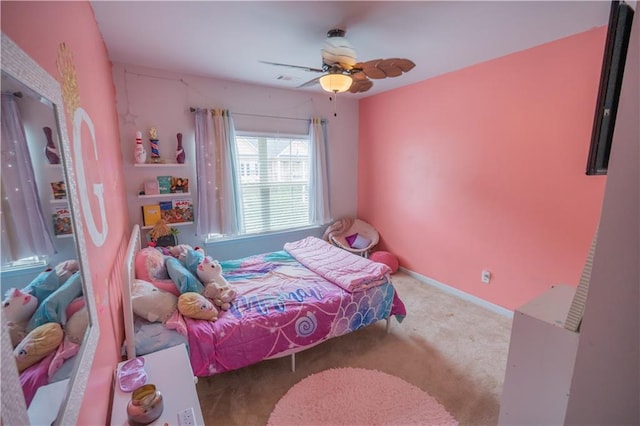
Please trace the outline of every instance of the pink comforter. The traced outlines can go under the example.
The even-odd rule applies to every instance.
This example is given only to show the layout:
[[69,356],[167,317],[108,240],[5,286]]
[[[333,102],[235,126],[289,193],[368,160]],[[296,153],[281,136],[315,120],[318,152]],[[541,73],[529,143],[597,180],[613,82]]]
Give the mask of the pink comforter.
[[284,249],[303,265],[329,281],[350,292],[360,291],[389,282],[390,268],[385,264],[374,262],[368,259],[355,255],[315,237],[308,237],[301,240],[284,244]]
[[197,376],[208,376],[250,365],[265,359],[289,354],[317,344],[330,338],[346,334],[393,315],[400,321],[406,313],[404,305],[389,282],[361,291],[351,293],[332,283],[302,265],[284,251],[221,263],[225,278],[239,291],[230,310],[222,313],[216,322],[183,318],[184,324],[174,327],[182,332],[187,331],[192,369]]

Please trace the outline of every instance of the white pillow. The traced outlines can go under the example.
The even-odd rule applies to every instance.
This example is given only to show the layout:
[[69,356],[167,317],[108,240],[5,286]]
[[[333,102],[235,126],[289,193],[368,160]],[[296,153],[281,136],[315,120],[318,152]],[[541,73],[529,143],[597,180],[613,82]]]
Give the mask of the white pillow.
[[166,291],[160,290],[151,283],[140,279],[135,279],[132,288],[132,304],[134,313],[139,316],[151,322],[164,322],[170,318],[173,313],[177,308],[178,297]]

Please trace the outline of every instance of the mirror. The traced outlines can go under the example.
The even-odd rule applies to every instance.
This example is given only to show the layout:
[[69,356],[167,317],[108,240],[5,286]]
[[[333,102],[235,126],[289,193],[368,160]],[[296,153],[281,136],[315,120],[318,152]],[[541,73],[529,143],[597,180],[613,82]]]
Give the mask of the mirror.
[[[88,315],[88,325],[76,354],[64,362],[58,371],[63,372],[57,377],[53,373],[53,379],[62,379],[68,374],[68,381],[61,380],[50,392],[43,392],[43,401],[53,404],[42,409],[54,420],[54,424],[76,424],[97,344],[99,331],[80,210],[75,170],[63,110],[63,100],[60,84],[6,36],[2,33],[2,91],[21,92],[23,97],[17,101],[25,103],[23,118],[26,138],[38,140],[32,142],[35,146],[40,145],[41,149],[31,155],[32,160],[40,153],[42,162],[32,165],[40,194],[41,208],[45,218],[50,220],[48,229],[59,252],[47,259],[49,267],[53,268],[60,262],[75,257],[79,270],[75,279],[81,286]],[[2,424],[28,424],[33,407],[33,400],[28,416],[8,327],[6,315],[3,308],[2,319]],[[58,143],[59,166],[53,166],[45,159],[45,145],[50,139]],[[56,238],[52,212],[56,211],[61,214],[66,207],[68,217],[60,223],[59,233],[67,234]],[[66,200],[55,198],[53,190],[60,187],[59,182],[63,182],[66,187]],[[51,128],[51,137],[44,127]],[[44,385],[48,384],[48,374]],[[28,279],[23,286],[30,284]],[[67,235],[72,229],[72,236]]]

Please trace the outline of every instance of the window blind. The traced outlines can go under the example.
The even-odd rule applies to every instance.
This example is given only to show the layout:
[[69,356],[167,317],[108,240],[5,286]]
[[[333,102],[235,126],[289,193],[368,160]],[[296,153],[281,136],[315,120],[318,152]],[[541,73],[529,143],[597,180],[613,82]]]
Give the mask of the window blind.
[[243,228],[246,234],[261,233],[305,226],[309,224],[309,196],[308,192],[310,143],[307,135],[289,137],[262,135],[250,135],[236,134],[236,145],[238,156],[236,172],[239,176],[241,195]]

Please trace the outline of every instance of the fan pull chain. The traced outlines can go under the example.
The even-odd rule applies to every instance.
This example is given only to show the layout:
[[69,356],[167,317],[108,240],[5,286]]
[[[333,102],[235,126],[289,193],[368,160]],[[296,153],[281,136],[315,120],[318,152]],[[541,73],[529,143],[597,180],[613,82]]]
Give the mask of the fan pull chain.
[[332,98],[330,95],[330,101],[333,101],[334,105],[334,117],[337,117],[337,92]]

